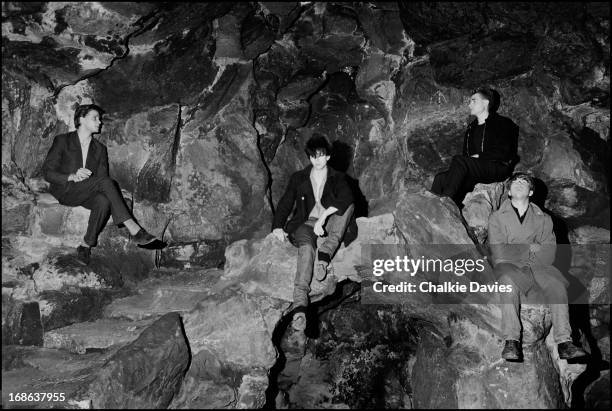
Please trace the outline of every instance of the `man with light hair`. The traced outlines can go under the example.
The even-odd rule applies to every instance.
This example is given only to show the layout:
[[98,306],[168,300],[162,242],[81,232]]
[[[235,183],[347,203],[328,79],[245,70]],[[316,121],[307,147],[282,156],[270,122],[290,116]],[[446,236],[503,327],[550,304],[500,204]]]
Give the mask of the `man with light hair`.
[[567,290],[568,283],[559,270],[552,265],[556,250],[556,240],[553,230],[552,218],[529,200],[533,194],[534,182],[531,176],[525,173],[515,173],[507,183],[509,188],[508,197],[490,217],[488,231],[489,242],[496,276],[500,284],[512,285],[512,292],[500,293],[502,317],[501,324],[502,336],[505,341],[502,357],[508,361],[522,361],[520,309],[520,296],[528,293],[538,285],[551,310],[554,340],[557,344],[560,359],[573,359],[585,356],[586,352],[572,343]]

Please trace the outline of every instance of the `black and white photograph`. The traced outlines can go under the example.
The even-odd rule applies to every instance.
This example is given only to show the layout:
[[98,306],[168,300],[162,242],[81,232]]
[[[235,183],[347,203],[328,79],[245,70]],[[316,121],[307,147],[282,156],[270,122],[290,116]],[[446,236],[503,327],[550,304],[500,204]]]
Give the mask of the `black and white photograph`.
[[2,2],[2,409],[610,409],[610,305],[611,301],[610,176],[610,6],[608,2],[105,2]]

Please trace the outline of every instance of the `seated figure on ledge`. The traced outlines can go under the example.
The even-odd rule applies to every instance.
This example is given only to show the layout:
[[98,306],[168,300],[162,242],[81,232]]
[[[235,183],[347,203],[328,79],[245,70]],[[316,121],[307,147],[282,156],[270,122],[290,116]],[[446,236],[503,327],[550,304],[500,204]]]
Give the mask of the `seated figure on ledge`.
[[[307,142],[305,151],[311,163],[308,167],[292,174],[284,194],[279,201],[273,222],[273,235],[282,242],[287,236],[292,244],[298,248],[297,267],[294,286],[292,327],[300,332],[306,328],[306,311],[315,261],[315,250],[317,250],[317,237],[326,237],[318,250],[315,276],[318,281],[323,281],[326,277],[331,259],[339,247],[349,224],[356,224],[352,218],[354,208],[352,192],[344,174],[326,166],[330,158],[331,147],[325,136],[315,133]],[[295,205],[295,211],[290,221],[286,221]]]
[[512,286],[512,291],[500,293],[502,318],[501,329],[505,345],[501,357],[508,361],[522,361],[520,309],[520,294],[527,295],[536,285],[540,287],[545,301],[551,308],[554,339],[558,346],[560,359],[572,359],[583,357],[587,354],[572,342],[569,316],[567,287],[568,283],[559,270],[552,265],[556,250],[556,241],[551,217],[529,200],[533,193],[534,183],[532,177],[525,173],[516,173],[509,180],[509,198],[504,201],[498,210],[491,214],[489,221],[489,241],[495,273],[499,283]]
[[518,127],[512,120],[496,113],[500,102],[499,94],[494,90],[482,87],[473,91],[469,104],[470,114],[476,117],[469,125],[464,135],[463,151],[461,155],[455,155],[452,159],[449,170],[436,174],[430,191],[438,195],[450,197],[460,208],[465,194],[471,191],[477,183],[490,183],[503,181],[511,175],[514,167],[518,160],[517,150],[518,144]]
[[43,164],[43,176],[50,184],[50,193],[63,205],[75,207],[82,206],[91,210],[85,235],[81,243],[77,248],[77,261],[84,265],[89,264],[91,248],[97,245],[98,237],[111,214],[116,225],[123,224],[130,232],[133,241],[143,248],[162,248],[166,245],[137,224],[126,205],[116,182],[109,177],[107,147],[91,136],[101,131],[101,117],[104,112],[99,106],[92,104],[78,106],[74,115],[75,131],[56,136]]

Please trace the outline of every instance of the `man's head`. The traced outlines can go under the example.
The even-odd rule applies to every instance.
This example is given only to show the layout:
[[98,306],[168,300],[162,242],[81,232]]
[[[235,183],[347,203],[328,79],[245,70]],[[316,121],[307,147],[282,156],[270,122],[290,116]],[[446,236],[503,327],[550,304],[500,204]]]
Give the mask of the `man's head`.
[[486,87],[481,87],[472,91],[469,104],[470,114],[477,116],[484,113],[495,113],[499,107],[500,103],[500,96],[497,91]]
[[321,134],[317,133],[313,133],[312,137],[307,141],[305,151],[309,158],[314,168],[320,170],[326,167],[328,160],[329,162],[331,151],[331,146],[325,136]]
[[79,105],[75,111],[74,118],[74,124],[77,129],[82,128],[91,133],[97,133],[100,131],[101,121],[101,117],[105,110],[94,104]]
[[525,199],[529,199],[533,194],[533,190],[535,186],[534,181],[532,176],[526,173],[522,172],[517,172],[511,176],[507,183],[507,186],[509,190],[508,194],[511,198],[519,200]]

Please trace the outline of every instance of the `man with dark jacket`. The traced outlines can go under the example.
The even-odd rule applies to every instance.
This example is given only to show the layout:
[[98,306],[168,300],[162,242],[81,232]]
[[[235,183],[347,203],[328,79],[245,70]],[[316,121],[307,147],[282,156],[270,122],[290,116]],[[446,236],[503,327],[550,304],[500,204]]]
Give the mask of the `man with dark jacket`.
[[476,183],[490,183],[504,180],[511,175],[514,166],[518,159],[517,153],[518,141],[518,126],[510,119],[496,113],[499,103],[499,95],[496,91],[486,88],[479,88],[472,93],[469,104],[470,114],[476,117],[469,125],[464,136],[463,153],[453,157],[449,170],[435,176],[431,191],[436,194],[450,197],[460,206],[466,193],[472,191]]
[[502,317],[502,335],[506,343],[501,357],[509,361],[522,361],[522,353],[520,341],[521,328],[520,317],[520,295],[529,293],[537,284],[543,294],[546,303],[550,304],[555,341],[558,345],[559,356],[563,359],[573,359],[587,355],[582,349],[574,345],[571,338],[571,329],[569,319],[567,288],[568,283],[559,270],[552,265],[555,257],[556,243],[551,217],[546,214],[536,205],[530,202],[530,197],[533,193],[534,183],[530,175],[523,173],[516,173],[509,179],[509,196],[489,218],[488,235],[495,273],[500,284],[510,285],[513,291],[500,293]]
[[162,248],[166,245],[142,228],[134,221],[114,180],[109,178],[107,148],[91,135],[99,133],[102,124],[100,117],[104,112],[97,104],[80,105],[75,111],[74,119],[76,131],[56,136],[43,164],[43,175],[50,184],[50,192],[61,204],[69,206],[82,206],[91,210],[87,230],[82,242],[77,248],[77,260],[85,266],[90,262],[91,247],[97,246],[98,236],[104,227],[108,218],[112,214],[114,223],[118,225],[122,223],[129,231],[136,243],[143,248]]
[[[317,238],[327,235],[318,250],[316,266],[316,279],[321,282],[325,279],[331,259],[338,248],[350,222],[354,209],[352,192],[343,174],[326,165],[330,158],[331,147],[324,135],[315,134],[307,142],[305,151],[311,162],[310,166],[292,175],[285,191],[278,204],[273,223],[273,235],[282,242],[288,236],[292,244],[298,248],[297,270],[294,285],[293,307],[294,307],[293,327],[297,330],[304,330],[306,326],[305,310],[308,304],[308,295],[313,274],[313,267],[317,245]],[[295,205],[295,211],[290,221],[285,223]]]

